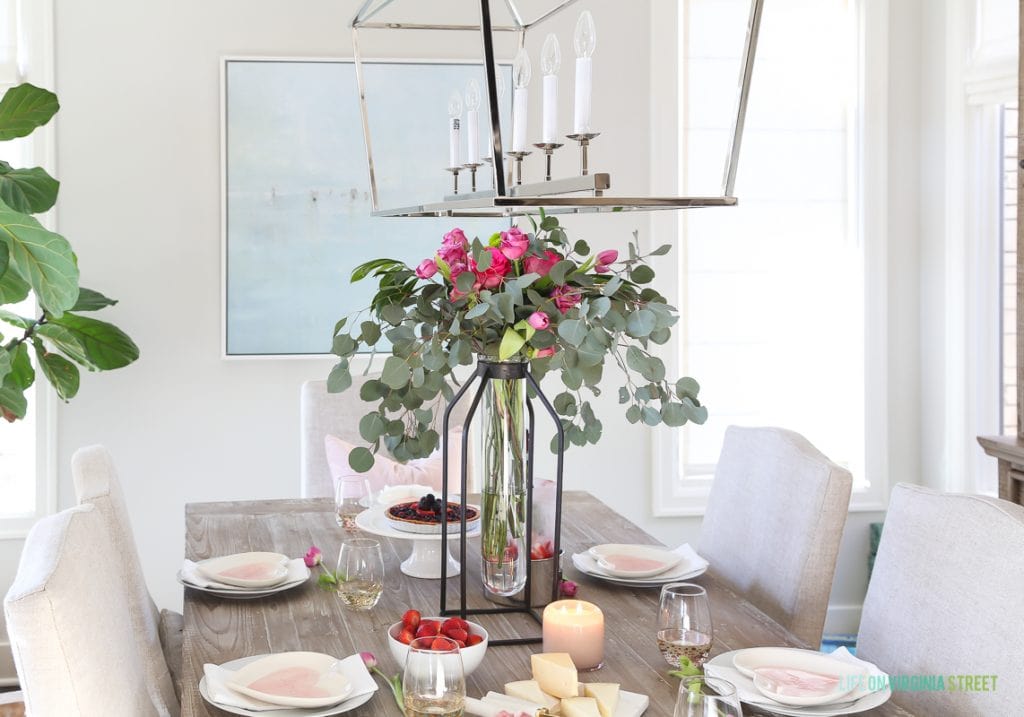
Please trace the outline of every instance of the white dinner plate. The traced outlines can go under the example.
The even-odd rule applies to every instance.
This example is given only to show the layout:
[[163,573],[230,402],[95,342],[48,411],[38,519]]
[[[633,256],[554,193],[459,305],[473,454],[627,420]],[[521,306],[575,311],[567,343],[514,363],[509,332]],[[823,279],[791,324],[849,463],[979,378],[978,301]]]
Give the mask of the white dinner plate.
[[188,588],[220,597],[240,600],[257,599],[292,589],[305,583],[311,574],[307,567],[306,576],[301,579],[287,582],[268,588],[253,589],[210,587],[200,586],[187,581],[179,569],[176,576],[179,583]]
[[[284,707],[279,709],[255,711],[214,702],[208,692],[205,674],[199,681],[199,691],[204,700],[218,709],[231,714],[240,715],[244,717],[332,717],[352,710],[368,702],[377,693],[374,691],[356,696],[334,705],[320,709],[309,709]],[[220,666],[226,669],[239,669],[266,656],[261,655],[241,658],[227,662]]]
[[[329,655],[311,652],[286,652],[265,656],[240,668],[225,684],[236,692],[270,704],[308,709],[325,707],[339,704],[353,691],[353,685],[339,669],[339,659]],[[305,692],[319,692],[319,695],[302,694]]]
[[[881,690],[869,691],[866,686],[851,693],[846,701],[830,704],[811,706],[799,706],[785,705],[772,701],[759,692],[751,679],[739,671],[733,663],[735,656],[744,650],[737,650],[721,654],[706,662],[704,666],[706,675],[727,680],[735,685],[741,700],[762,710],[787,717],[839,717],[843,715],[860,713],[877,707],[885,703],[891,697],[891,691],[888,686]],[[778,648],[780,649],[807,652],[794,648]]]
[[207,579],[224,584],[243,588],[254,589],[271,587],[285,582],[288,574],[287,564],[289,559],[286,555],[270,552],[246,552],[207,559],[196,563],[196,570]]
[[602,570],[612,576],[620,578],[638,579],[649,578],[666,572],[682,562],[682,556],[664,547],[650,545],[628,544],[604,544],[589,548],[588,552],[596,561]]
[[704,573],[708,567],[707,563],[698,557],[700,562],[685,560],[673,568],[663,573],[647,578],[621,578],[610,575],[602,569],[595,559],[588,553],[578,553],[572,555],[573,564],[581,573],[615,585],[634,588],[650,588],[661,587],[668,583],[688,580],[698,577]]

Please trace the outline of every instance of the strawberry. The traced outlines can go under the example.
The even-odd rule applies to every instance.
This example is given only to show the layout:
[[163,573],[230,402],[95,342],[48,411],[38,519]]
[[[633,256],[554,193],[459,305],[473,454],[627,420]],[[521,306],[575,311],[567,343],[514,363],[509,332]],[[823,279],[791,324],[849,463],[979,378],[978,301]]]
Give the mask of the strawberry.
[[470,634],[465,642],[467,647],[471,647],[484,641],[482,635]]
[[431,644],[431,650],[449,651],[452,647],[452,641],[446,638],[441,637],[437,637]]
[[399,634],[397,638],[401,643],[408,645],[415,639],[415,635],[413,631],[405,627]]
[[466,648],[466,643],[460,640],[455,640],[461,650]]
[[402,622],[403,626],[413,631],[417,630],[421,621],[421,615],[419,611],[411,609],[405,612],[402,617]]
[[422,621],[415,633],[415,637],[419,638],[424,637],[435,637],[439,634],[438,627],[438,623],[435,621]]
[[452,628],[444,632],[448,637],[458,642],[464,642],[468,639],[468,635],[467,631],[459,628]]
[[553,546],[552,541],[547,541],[544,543],[536,543],[532,546],[530,556],[532,560],[539,560],[553,558]]
[[462,619],[455,616],[444,621],[441,626],[441,631],[446,634],[452,629],[459,629],[468,632],[469,628],[468,623]]

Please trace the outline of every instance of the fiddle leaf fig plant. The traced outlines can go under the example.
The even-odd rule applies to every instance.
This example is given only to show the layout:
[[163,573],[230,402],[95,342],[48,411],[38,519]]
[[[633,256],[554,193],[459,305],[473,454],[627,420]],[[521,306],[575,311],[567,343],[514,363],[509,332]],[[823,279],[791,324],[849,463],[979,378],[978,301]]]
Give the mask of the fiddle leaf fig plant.
[[[79,366],[92,371],[122,368],[138,358],[139,350],[132,340],[116,326],[80,313],[97,311],[117,302],[96,291],[79,286],[78,260],[69,242],[61,235],[49,230],[33,216],[54,208],[60,183],[41,168],[16,168],[0,159],[0,352],[0,415],[9,422],[24,418],[28,409],[25,392],[34,382],[38,369],[65,402],[77,394],[80,381]],[[25,83],[9,89],[0,100],[0,142],[25,137],[49,122],[59,109],[58,97],[50,91]],[[29,303],[30,294],[34,299],[35,311],[29,318],[20,314]]]

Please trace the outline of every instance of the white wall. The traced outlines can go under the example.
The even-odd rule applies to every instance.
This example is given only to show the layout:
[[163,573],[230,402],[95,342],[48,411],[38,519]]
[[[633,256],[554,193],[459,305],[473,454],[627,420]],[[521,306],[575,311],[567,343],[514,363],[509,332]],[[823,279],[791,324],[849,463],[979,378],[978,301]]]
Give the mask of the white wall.
[[[59,411],[60,504],[73,502],[69,466],[72,453],[81,446],[102,442],[113,452],[122,476],[149,585],[160,606],[180,608],[181,592],[173,577],[183,553],[183,510],[185,502],[283,497],[298,495],[298,388],[304,380],[326,376],[332,362],[322,359],[224,361],[220,356],[220,281],[219,86],[220,58],[225,55],[344,57],[350,55],[348,24],[355,1],[321,0],[287,3],[276,0],[149,0],[108,0],[102,3],[57,2],[57,89],[63,106],[58,121],[61,231],[72,240],[80,258],[83,281],[122,301],[106,314],[133,336],[143,351],[139,362],[123,371],[85,376],[79,397]],[[625,141],[645,126],[650,84],[648,69],[649,4],[585,0],[595,15],[601,41],[596,67],[595,121],[606,134],[593,145],[592,165],[610,168],[617,186],[644,193],[650,177],[650,147]],[[596,408],[606,427],[601,445],[568,453],[567,486],[589,490],[666,543],[695,542],[699,519],[653,519],[650,510],[650,438],[644,429],[626,424],[610,390]],[[891,181],[914,196],[916,151],[909,140],[915,130],[919,1],[903,0],[892,4]],[[895,213],[890,220],[893,295],[889,366],[912,376],[917,364],[916,212]],[[881,518],[879,513],[851,514],[840,557],[830,628],[853,631],[866,582],[867,523]],[[893,480],[918,480],[917,384],[912,381],[896,385],[890,401],[900,443],[889,448]],[[633,229],[648,230],[646,215],[572,219],[569,227],[596,247],[622,247]],[[398,36],[382,33],[367,53],[395,57],[424,56],[425,35]],[[8,585],[14,570],[14,555],[0,544],[0,590]],[[469,41],[447,45],[438,54],[469,57],[476,46]],[[555,32],[571,38],[574,11],[557,19]],[[559,169],[570,172],[576,157],[562,149]],[[571,87],[572,62],[563,62],[562,88]],[[570,92],[563,91],[562,118],[571,118]],[[534,58],[544,37],[530,40]]]

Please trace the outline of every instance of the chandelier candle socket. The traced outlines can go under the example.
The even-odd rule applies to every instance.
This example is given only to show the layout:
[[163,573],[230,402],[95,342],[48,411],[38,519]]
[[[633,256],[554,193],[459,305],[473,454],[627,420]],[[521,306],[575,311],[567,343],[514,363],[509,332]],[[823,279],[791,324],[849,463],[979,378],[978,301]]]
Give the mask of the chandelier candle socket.
[[592,57],[596,44],[596,31],[592,15],[589,11],[584,11],[580,15],[576,25],[574,36],[574,48],[577,56],[576,63],[576,72],[574,118],[574,134],[583,134],[591,132]]
[[462,109],[462,100],[460,95],[457,91],[453,91],[450,97],[448,106],[449,120],[449,168],[456,168],[460,166],[460,152],[459,148],[460,142],[460,129]]
[[479,108],[481,100],[481,95],[479,85],[475,79],[471,79],[467,84],[465,96],[466,114],[466,144],[467,150],[466,165],[471,167],[480,165],[479,115]]
[[603,613],[595,604],[579,600],[561,600],[549,604],[543,611],[543,652],[548,653],[568,653],[578,670],[593,670],[602,667],[605,630]]
[[531,77],[532,70],[530,60],[525,48],[520,48],[514,60],[513,67],[513,83],[514,87],[513,100],[513,129],[512,152],[526,152],[526,147],[528,104],[528,87]]
[[549,33],[546,38],[542,49],[541,62],[543,74],[543,112],[542,135],[544,143],[555,143],[557,139],[557,123],[558,87],[557,76],[561,62],[561,54],[558,40],[555,35]]

